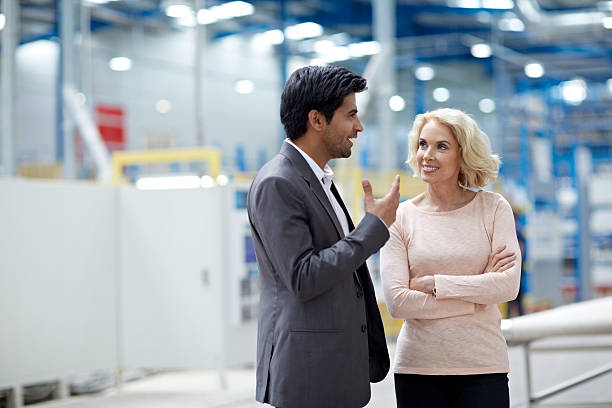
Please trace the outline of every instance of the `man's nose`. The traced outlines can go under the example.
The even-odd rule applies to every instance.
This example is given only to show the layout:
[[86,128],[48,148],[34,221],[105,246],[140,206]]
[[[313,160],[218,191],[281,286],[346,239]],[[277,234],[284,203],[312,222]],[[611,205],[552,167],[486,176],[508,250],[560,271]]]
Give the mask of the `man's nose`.
[[365,129],[364,128],[359,118],[357,116],[356,120],[356,124],[355,129],[357,132],[361,132]]

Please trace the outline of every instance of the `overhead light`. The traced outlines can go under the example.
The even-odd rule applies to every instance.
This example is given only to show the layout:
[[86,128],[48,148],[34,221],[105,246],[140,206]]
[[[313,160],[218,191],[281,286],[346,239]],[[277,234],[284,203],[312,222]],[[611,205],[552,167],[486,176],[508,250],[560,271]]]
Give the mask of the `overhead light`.
[[224,186],[228,184],[229,180],[228,176],[227,176],[223,174],[219,174],[216,178],[216,184],[222,186]]
[[197,13],[197,23],[203,25],[211,24],[217,21],[215,14],[211,11],[207,9],[200,9]]
[[608,16],[603,18],[602,21],[603,26],[607,29],[612,29],[612,16]]
[[242,94],[249,94],[253,92],[254,90],[254,84],[252,81],[248,80],[240,80],[235,83],[234,88],[237,93]]
[[511,0],[447,0],[447,5],[450,7],[466,8],[470,8],[474,9],[477,8],[500,9],[514,9],[514,2]]
[[481,5],[483,8],[494,9],[506,9],[510,10],[514,8],[514,2],[511,0],[481,0]]
[[431,66],[427,65],[420,65],[422,66],[418,66],[415,70],[415,75],[418,80],[423,81],[428,81],[434,78],[435,74],[435,71]]
[[195,176],[179,176],[157,177],[144,177],[137,180],[136,185],[137,188],[143,190],[160,190],[183,189],[193,189],[201,187],[201,181],[199,177],[194,175]]
[[211,176],[207,175],[203,175],[199,181],[201,187],[205,188],[209,188],[214,187],[215,183],[214,179]]
[[273,45],[278,45],[284,42],[284,35],[282,31],[278,29],[270,30],[263,33],[259,33],[254,35],[252,41],[253,47],[257,49],[266,49]]
[[352,57],[359,57],[372,55],[376,54],[380,52],[380,44],[376,41],[369,41],[365,42],[361,42],[357,43],[349,44],[349,52]]
[[321,59],[326,62],[331,62],[344,61],[350,59],[350,55],[348,47],[344,46],[335,46],[329,50],[325,53],[321,55]]
[[488,44],[482,43],[478,43],[480,44],[475,44],[471,46],[471,53],[474,57],[479,58],[487,58],[491,56],[492,50],[491,52],[491,48]]
[[192,13],[192,8],[185,4],[170,4],[165,10],[166,15],[169,17],[176,18],[180,18],[185,17]]
[[166,114],[170,112],[171,108],[171,104],[168,100],[164,99],[161,99],[156,102],[155,107],[156,107],[156,111],[161,114]]
[[6,18],[5,18],[4,14],[0,14],[0,29],[1,31],[4,27],[6,22]]
[[612,94],[612,78],[611,78],[606,81],[606,83],[607,87],[610,93]]
[[197,15],[197,20],[198,24],[205,25],[213,23],[220,20],[225,20],[249,15],[253,14],[255,9],[252,4],[244,1],[234,1],[225,3],[205,9],[198,10]]
[[210,10],[218,20],[222,20],[245,16],[250,15],[254,13],[254,7],[252,4],[242,1],[233,1],[230,2],[211,7]]
[[187,15],[177,19],[178,24],[185,27],[195,27],[196,25],[197,20],[195,15],[191,13]]
[[484,98],[479,101],[478,106],[481,112],[486,113],[490,113],[494,111],[496,107],[495,103],[492,99],[488,98]]
[[388,103],[391,110],[395,111],[396,112],[404,110],[405,106],[405,102],[403,98],[399,95],[395,95],[390,98]]
[[301,39],[317,37],[323,34],[323,27],[317,23],[311,22],[306,22],[291,26],[285,28],[285,35],[288,39],[295,40],[301,40]]
[[448,101],[450,97],[450,93],[448,89],[443,87],[440,87],[433,90],[432,95],[435,101],[440,102],[444,102]]
[[533,78],[539,78],[543,76],[544,74],[544,69],[542,65],[538,63],[530,63],[525,65],[524,70],[525,73],[528,77]]
[[480,1],[478,0],[448,0],[446,4],[450,7],[467,8],[480,8]]
[[516,14],[512,12],[506,12],[503,16],[498,23],[498,28],[503,31],[521,32],[525,30],[525,26],[522,20],[518,18]]
[[132,62],[130,58],[124,57],[113,57],[109,62],[109,66],[111,70],[118,71],[126,71],[130,70],[132,66]]
[[560,83],[560,87],[562,96],[565,101],[570,104],[574,105],[578,105],[583,102],[586,98],[587,92],[587,87],[585,81],[581,79],[573,79],[575,80],[565,81]]

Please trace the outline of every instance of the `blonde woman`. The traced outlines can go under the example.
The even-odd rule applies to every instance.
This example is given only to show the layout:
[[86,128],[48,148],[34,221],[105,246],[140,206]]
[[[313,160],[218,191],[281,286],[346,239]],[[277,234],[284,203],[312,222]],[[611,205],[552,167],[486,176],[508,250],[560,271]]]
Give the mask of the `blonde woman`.
[[410,154],[407,162],[416,174],[427,184],[427,191],[399,205],[396,220],[390,229],[390,238],[381,251],[381,269],[385,300],[392,317],[405,319],[397,341],[394,366],[396,398],[398,408],[441,407],[497,408],[509,406],[508,377],[509,366],[506,344],[500,328],[500,314],[496,304],[514,299],[518,293],[520,278],[520,254],[511,207],[500,194],[477,190],[496,178],[500,162],[497,155],[492,154],[488,137],[467,114],[458,110],[445,108],[417,115],[409,137]]

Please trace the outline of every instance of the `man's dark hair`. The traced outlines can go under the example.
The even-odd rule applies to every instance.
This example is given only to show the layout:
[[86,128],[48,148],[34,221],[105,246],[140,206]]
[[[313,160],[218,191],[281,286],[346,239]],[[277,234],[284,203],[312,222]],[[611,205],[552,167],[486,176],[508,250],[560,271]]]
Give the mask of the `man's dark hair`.
[[281,98],[280,115],[287,137],[293,141],[305,133],[307,128],[308,114],[311,110],[317,110],[324,115],[329,124],[334,113],[343,103],[345,97],[352,93],[358,93],[368,88],[366,79],[343,67],[331,66],[307,66],[294,71],[286,82]]

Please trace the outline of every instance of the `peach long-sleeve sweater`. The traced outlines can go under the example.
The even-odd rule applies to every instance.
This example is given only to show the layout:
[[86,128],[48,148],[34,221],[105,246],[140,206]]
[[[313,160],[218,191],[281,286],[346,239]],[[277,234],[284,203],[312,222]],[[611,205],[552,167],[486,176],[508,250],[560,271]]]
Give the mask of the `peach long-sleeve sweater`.
[[[520,253],[511,206],[500,194],[480,190],[469,203],[453,211],[441,212],[428,212],[416,207],[410,200],[400,204],[395,222],[390,228],[390,238],[381,251],[381,271],[385,300],[391,316],[405,320],[397,341],[394,369],[394,373],[437,375],[454,375],[500,373],[509,372],[507,349],[500,327],[501,316],[496,304],[516,298],[520,283]],[[503,244],[517,255],[514,267],[502,272],[485,271],[490,253]],[[433,274],[437,296],[409,289],[409,279]]]

